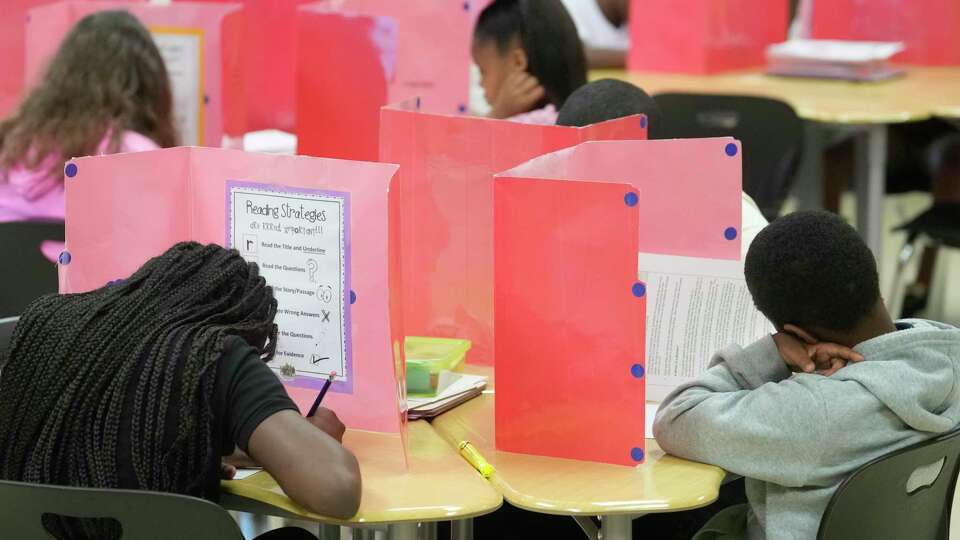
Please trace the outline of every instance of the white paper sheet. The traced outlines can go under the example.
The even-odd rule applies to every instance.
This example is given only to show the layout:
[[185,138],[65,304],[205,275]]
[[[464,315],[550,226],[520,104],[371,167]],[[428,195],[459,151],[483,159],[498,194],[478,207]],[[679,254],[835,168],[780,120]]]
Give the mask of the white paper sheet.
[[230,243],[246,260],[258,263],[262,274],[273,288],[278,304],[276,322],[280,329],[275,357],[269,365],[281,375],[289,378],[293,367],[296,378],[310,378],[320,383],[335,371],[334,392],[348,385],[351,375],[346,292],[349,269],[348,204],[347,194],[237,181],[228,183],[228,196]]
[[152,28],[151,33],[164,61],[170,81],[173,98],[174,121],[180,138],[180,146],[194,146],[203,145],[202,122],[202,113],[203,91],[201,65],[202,31],[198,29],[177,31]]
[[653,402],[647,401],[645,407],[645,438],[650,439],[654,438],[653,429],[654,420],[659,407],[659,402]]
[[903,42],[878,42],[835,40],[803,40],[793,40],[769,46],[767,50],[767,58],[782,60],[807,60],[861,64],[873,62],[887,61],[894,55],[904,50]]
[[261,471],[263,468],[238,468],[233,479],[231,480],[242,480],[247,478]]
[[744,279],[742,261],[722,260],[640,253],[638,263],[640,280],[646,283],[647,298],[646,319],[646,395],[649,400],[660,401],[676,387],[697,377],[705,371],[713,354],[732,342],[745,346],[774,330],[772,325],[754,306]]
[[446,387],[434,397],[407,397],[407,404],[409,410],[420,408],[435,402],[441,401],[466,392],[479,385],[485,384],[487,377],[465,374],[452,373],[450,374],[441,374],[441,378],[445,375],[452,376],[453,379],[446,385],[441,381],[440,387]]

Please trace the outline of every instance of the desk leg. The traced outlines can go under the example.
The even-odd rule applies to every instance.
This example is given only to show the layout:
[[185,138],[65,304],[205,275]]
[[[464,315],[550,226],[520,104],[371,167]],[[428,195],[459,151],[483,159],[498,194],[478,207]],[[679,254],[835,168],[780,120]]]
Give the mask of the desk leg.
[[877,260],[881,261],[881,251],[883,228],[883,210],[882,206],[885,189],[887,153],[887,125],[871,125],[865,127],[865,131],[859,134],[856,139],[856,180],[858,229]]
[[389,525],[387,531],[387,536],[389,540],[418,540],[418,523],[414,522],[407,522],[405,523],[401,523]]
[[797,171],[797,176],[793,188],[793,192],[796,198],[798,210],[805,210],[822,209],[824,205],[824,190],[823,157],[826,136],[825,129],[821,124],[810,121],[804,121],[804,145],[802,158]]
[[[389,528],[388,530],[373,528],[368,528],[354,527],[350,529],[353,540],[384,540],[389,537]],[[416,535],[412,538],[416,540]]]
[[456,520],[451,522],[451,540],[474,540],[473,518],[467,518],[469,519]]
[[321,523],[319,525],[318,536],[319,540],[340,540],[341,536],[340,537],[341,530],[340,526]]
[[599,534],[599,540],[630,540],[632,537],[632,520],[634,516],[626,515],[609,515],[600,517],[601,523]]
[[437,522],[422,522],[419,527],[419,540],[437,540]]
[[589,540],[598,540],[599,534],[599,529],[591,517],[585,516],[571,516],[584,533]]

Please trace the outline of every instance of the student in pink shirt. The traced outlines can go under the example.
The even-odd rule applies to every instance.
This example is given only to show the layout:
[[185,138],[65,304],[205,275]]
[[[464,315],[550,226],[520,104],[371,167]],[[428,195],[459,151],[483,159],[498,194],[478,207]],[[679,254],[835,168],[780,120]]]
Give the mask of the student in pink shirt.
[[129,12],[105,11],[86,16],[67,35],[38,86],[29,93],[13,115],[0,123],[0,222],[64,219],[64,162],[73,157],[137,151],[174,146],[176,142],[170,85],[163,60],[148,31]]
[[472,56],[479,68],[485,97],[491,108],[489,117],[531,123],[552,125],[556,122],[557,112],[571,93],[587,82],[586,60],[583,47],[572,19],[560,0],[494,0],[479,16],[474,32]]

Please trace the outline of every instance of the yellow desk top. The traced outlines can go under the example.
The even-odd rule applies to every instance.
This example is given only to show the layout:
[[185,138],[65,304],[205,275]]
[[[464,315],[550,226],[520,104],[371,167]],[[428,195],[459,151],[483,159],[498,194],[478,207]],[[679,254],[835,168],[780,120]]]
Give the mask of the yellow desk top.
[[354,452],[360,464],[363,485],[361,503],[358,513],[351,520],[343,521],[311,513],[291,501],[267,472],[261,472],[240,481],[222,481],[221,488],[224,492],[276,507],[301,518],[329,523],[347,525],[363,523],[374,524],[461,519],[482,515],[495,510],[501,506],[503,498],[424,421],[415,421],[408,424],[408,468],[406,472],[398,472],[394,459],[385,459],[381,450],[394,444],[393,435],[348,430],[344,438],[344,444]]
[[495,451],[494,434],[494,393],[486,393],[436,418],[433,423],[433,428],[453,446],[464,440],[471,442],[496,469],[490,478],[491,483],[513,505],[541,513],[571,515],[635,514],[687,510],[707,505],[715,500],[725,473],[718,467],[692,462],[663,454],[652,438],[647,440],[647,462],[637,467],[628,467]]
[[707,76],[646,72],[629,72],[621,70],[597,70],[590,72],[591,79],[613,78],[630,81],[651,94],[667,92],[738,94],[761,96],[779,99],[790,104],[801,118],[821,122],[847,124],[881,124],[923,120],[941,112],[960,111],[960,67],[907,67],[905,76],[892,80],[873,83],[864,83],[767,76],[759,70],[725,73]]

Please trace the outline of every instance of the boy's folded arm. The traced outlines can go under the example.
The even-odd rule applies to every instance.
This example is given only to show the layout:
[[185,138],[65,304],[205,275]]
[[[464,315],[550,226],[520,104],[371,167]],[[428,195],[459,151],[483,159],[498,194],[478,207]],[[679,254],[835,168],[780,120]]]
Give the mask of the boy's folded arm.
[[827,424],[825,407],[817,392],[803,384],[789,378],[790,372],[780,358],[772,339],[767,337],[744,349],[731,347],[718,354],[709,370],[700,378],[677,389],[660,406],[654,425],[654,434],[661,448],[672,455],[719,466],[733,473],[786,486],[801,486],[815,471],[820,451],[819,441]]

